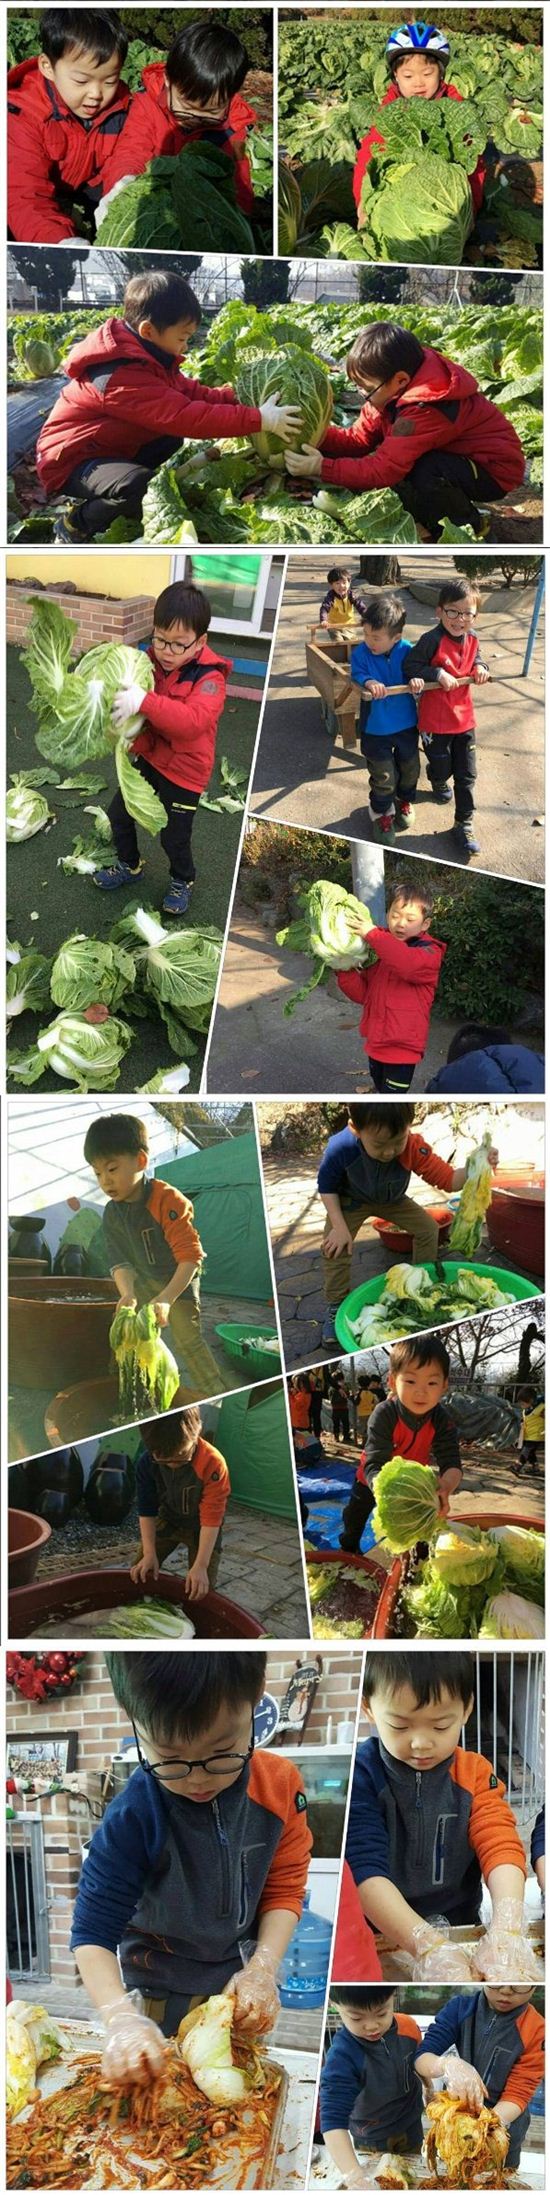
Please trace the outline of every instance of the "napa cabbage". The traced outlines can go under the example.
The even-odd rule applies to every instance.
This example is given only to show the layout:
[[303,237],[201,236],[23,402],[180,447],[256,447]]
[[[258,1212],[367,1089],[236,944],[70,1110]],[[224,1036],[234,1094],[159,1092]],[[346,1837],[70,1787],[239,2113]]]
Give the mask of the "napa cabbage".
[[38,1037],[36,1044],[26,1053],[10,1052],[9,1071],[14,1080],[28,1087],[32,1086],[48,1071],[52,1071],[62,1079],[75,1084],[81,1093],[111,1089],[118,1079],[122,1060],[132,1041],[132,1033],[125,1023],[112,1016],[104,1008],[104,1017],[99,1021],[88,1020],[86,1013],[63,1011]]
[[234,163],[220,148],[199,140],[183,147],[176,156],[161,156],[151,161],[140,175],[130,178],[109,204],[98,225],[101,247],[130,248],[250,253],[254,251],[254,233],[236,201]]
[[377,1539],[384,1540],[392,1553],[400,1553],[410,1549],[420,1540],[431,1540],[441,1514],[438,1495],[439,1481],[437,1472],[430,1467],[394,1455],[376,1474],[375,1485],[376,1505],[371,1515],[371,1524]]
[[491,1144],[491,1135],[488,1131],[480,1144],[469,1156],[466,1163],[466,1178],[460,1194],[459,1204],[452,1225],[448,1246],[450,1256],[473,1258],[480,1244],[486,1213],[491,1200],[493,1181],[488,1155]]
[[61,946],[54,961],[51,976],[51,995],[55,1005],[70,1012],[84,1011],[98,1002],[114,1009],[133,988],[135,981],[135,964],[130,955],[112,943],[88,937],[82,933],[74,933]]
[[[259,407],[278,392],[281,402],[300,406],[300,424],[288,447],[299,448],[305,443],[316,447],[321,444],[329,426],[333,408],[332,391],[328,372],[321,360],[293,343],[291,329],[284,350],[260,351],[243,355],[235,373],[235,393],[240,403]],[[284,448],[278,435],[262,430],[249,438],[259,457],[265,462],[284,469]]]
[[431,1549],[431,1559],[439,1577],[450,1586],[467,1587],[479,1585],[492,1578],[498,1566],[501,1575],[502,1570],[497,1547],[490,1536],[478,1527],[468,1527],[457,1522],[445,1526],[438,1532]]
[[6,1008],[8,1025],[26,1011],[38,1012],[49,1003],[50,989],[50,963],[47,957],[31,948],[13,947],[9,949],[6,982]]
[[179,1371],[175,1358],[160,1335],[156,1314],[152,1302],[138,1309],[119,1304],[110,1329],[109,1342],[116,1361],[119,1387],[119,1413],[121,1422],[138,1417],[146,1410],[155,1413],[169,1409],[179,1384]]
[[406,257],[409,263],[461,265],[474,218],[473,199],[465,168],[427,154],[385,168],[383,188],[369,194],[366,204],[368,226],[358,233],[365,249],[367,236],[371,246],[370,257],[384,261],[400,261]]
[[138,906],[128,910],[112,933],[113,942],[120,945],[131,954],[135,967],[137,989],[145,1003],[153,1002],[166,1028],[171,1049],[181,1058],[197,1049],[190,1031],[204,1036],[208,1030],[219,970],[223,941],[221,933],[214,928],[172,930],[164,928],[153,909]]
[[545,1543],[544,1534],[532,1529],[506,1524],[492,1529],[491,1536],[504,1558],[504,1581],[514,1592],[518,1591],[543,1606],[544,1602],[545,1570]]
[[543,1640],[545,1635],[545,1619],[542,1609],[536,1603],[508,1590],[504,1590],[488,1601],[479,1629],[479,1638],[490,1638],[522,1639],[530,1638]]
[[136,822],[155,835],[168,821],[163,804],[133,762],[130,750],[143,721],[141,714],[131,717],[119,731],[112,724],[112,708],[116,693],[127,685],[138,685],[145,694],[154,686],[154,672],[146,653],[120,643],[100,643],[81,657],[75,668],[69,667],[74,626],[57,605],[34,597],[28,641],[22,657],[32,685],[31,705],[40,719],[35,743],[46,760],[64,768],[85,763],[110,750],[113,754],[120,788],[128,811]]
[[223,1993],[211,1997],[183,2020],[178,2031],[178,2049],[181,2059],[187,2064],[198,2089],[215,2105],[233,2107],[246,2099],[250,2084],[247,2073],[233,2063],[231,2034],[235,2004],[231,1995]]
[[295,952],[303,952],[313,957],[314,967],[309,980],[295,992],[285,1004],[284,1015],[291,1016],[297,1004],[325,979],[331,968],[344,970],[371,963],[376,957],[364,939],[352,925],[350,918],[359,919],[365,931],[373,926],[368,909],[355,895],[329,880],[322,880],[298,892],[298,901],[303,911],[301,916],[276,933],[277,944]]
[[50,820],[50,812],[47,799],[36,789],[28,786],[23,774],[16,774],[13,783],[9,788],[6,795],[6,836],[8,843],[19,843],[32,837],[45,827]]

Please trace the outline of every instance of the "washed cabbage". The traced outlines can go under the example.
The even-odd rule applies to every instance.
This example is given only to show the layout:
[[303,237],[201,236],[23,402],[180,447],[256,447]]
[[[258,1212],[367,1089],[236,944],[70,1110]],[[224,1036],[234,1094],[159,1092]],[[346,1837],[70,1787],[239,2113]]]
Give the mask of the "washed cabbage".
[[43,829],[50,819],[50,812],[47,799],[36,789],[29,787],[23,774],[16,776],[6,795],[6,837],[9,844],[29,839]]
[[61,2054],[62,2045],[58,2029],[44,2007],[17,2000],[8,2005],[6,2019],[7,2111],[10,2118],[16,2116],[30,2100],[35,2087],[37,2070],[43,2063],[56,2061]]
[[195,1635],[195,1625],[177,1605],[146,1596],[143,1600],[134,1603],[121,1605],[109,1611],[109,1634],[123,1638],[150,1639],[157,1637],[190,1637]]
[[[284,350],[243,354],[235,375],[235,393],[240,403],[260,407],[278,391],[281,403],[300,405],[300,424],[288,447],[300,448],[304,443],[316,447],[322,443],[332,417],[332,391],[327,370],[320,360],[289,339]],[[250,437],[260,459],[284,469],[284,448],[278,435],[263,430]]]
[[413,1624],[416,1635],[420,1637],[455,1638],[472,1636],[467,1595],[461,1595],[444,1582],[430,1561],[422,1566],[422,1575],[414,1585],[402,1589],[401,1600],[407,1615]]
[[479,1631],[479,1638],[495,1638],[518,1639],[531,1638],[543,1640],[545,1635],[545,1622],[544,1615],[539,1605],[505,1589],[487,1603]]
[[375,1485],[376,1505],[370,1520],[377,1539],[384,1540],[392,1553],[408,1551],[419,1541],[431,1539],[440,1516],[438,1493],[438,1473],[431,1468],[395,1455],[376,1474]]
[[447,1526],[438,1532],[431,1549],[431,1558],[437,1572],[446,1585],[472,1587],[492,1579],[498,1564],[498,1549],[491,1538],[478,1527],[469,1527],[458,1523]]
[[466,1179],[462,1188],[448,1243],[449,1256],[473,1258],[480,1244],[486,1213],[491,1200],[493,1180],[488,1154],[491,1144],[490,1132],[484,1136],[482,1143],[470,1155],[466,1163]]
[[545,1570],[545,1541],[544,1534],[535,1530],[508,1524],[491,1529],[491,1537],[498,1546],[504,1558],[504,1584],[544,1606]]
[[324,880],[304,889],[297,894],[303,915],[276,933],[276,943],[293,951],[312,955],[315,965],[310,979],[294,993],[284,1006],[285,1017],[292,1015],[297,1004],[325,979],[330,968],[345,970],[359,965],[363,967],[373,961],[375,956],[364,940],[351,925],[350,916],[360,919],[365,930],[373,926],[369,911],[361,901],[336,883]]
[[60,948],[54,961],[51,976],[51,996],[57,1007],[70,1011],[84,1011],[98,1002],[114,1009],[133,988],[135,981],[135,964],[129,954],[114,944],[87,937],[84,933],[74,933]]
[[214,928],[170,930],[163,926],[154,910],[138,906],[126,913],[112,933],[114,941],[131,954],[135,965],[137,985],[144,1000],[154,1003],[165,1025],[171,1049],[180,1057],[196,1049],[190,1031],[203,1035],[208,1031],[218,975],[223,941],[221,933]]
[[149,1303],[137,1309],[119,1304],[110,1329],[109,1340],[117,1365],[119,1388],[119,1415],[121,1423],[136,1418],[146,1411],[153,1413],[168,1410],[179,1385],[179,1371],[175,1358],[161,1337],[153,1304]]
[[182,2022],[178,2031],[179,2055],[188,2066],[196,2085],[211,2103],[220,2106],[233,2106],[245,2100],[250,2084],[245,2071],[233,2064],[231,2037],[234,2008],[233,1997],[224,1993],[209,1998],[199,2009],[195,2010]]
[[14,1080],[30,1087],[49,1070],[72,1083],[83,1093],[100,1090],[111,1090],[118,1079],[122,1060],[132,1041],[132,1033],[125,1023],[111,1016],[105,1008],[105,1018],[99,1022],[89,1021],[86,1014],[63,1012],[39,1035],[36,1044],[26,1053],[10,1052],[9,1071]]
[[56,605],[34,597],[27,645],[21,656],[33,686],[31,706],[39,716],[37,747],[47,760],[65,769],[84,764],[112,750],[125,805],[136,822],[155,834],[165,826],[167,817],[163,804],[136,767],[129,751],[144,722],[139,714],[129,718],[120,731],[112,724],[112,706],[117,691],[136,683],[144,693],[153,688],[154,674],[148,656],[138,649],[111,642],[101,643],[81,657],[75,669],[69,667],[74,624]]
[[[365,1302],[358,1314],[347,1322],[356,1346],[365,1347],[375,1342],[385,1343],[441,1323],[464,1317],[476,1310],[499,1308],[514,1299],[510,1293],[502,1289],[490,1278],[460,1267],[457,1274],[442,1282],[432,1279],[425,1268],[399,1265],[389,1269],[382,1293],[377,1302]],[[396,1275],[414,1275],[413,1283],[409,1288],[404,1279],[396,1282]]]
[[[11,948],[6,980],[6,1008],[8,1024],[15,1018],[27,1011],[38,1012],[49,1003],[50,991],[50,963],[47,957],[31,948],[25,949]],[[12,956],[17,949],[17,958]]]

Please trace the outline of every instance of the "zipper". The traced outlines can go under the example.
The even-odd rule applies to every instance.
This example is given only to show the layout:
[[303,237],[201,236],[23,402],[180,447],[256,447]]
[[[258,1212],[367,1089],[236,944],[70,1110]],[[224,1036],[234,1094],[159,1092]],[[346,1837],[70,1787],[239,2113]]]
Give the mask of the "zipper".
[[222,1902],[221,1911],[223,1915],[231,1911],[231,1869],[229,1840],[223,1825],[220,1810],[219,1801],[214,1798],[212,1802],[212,1811],[216,1835],[220,1851],[222,1890]]

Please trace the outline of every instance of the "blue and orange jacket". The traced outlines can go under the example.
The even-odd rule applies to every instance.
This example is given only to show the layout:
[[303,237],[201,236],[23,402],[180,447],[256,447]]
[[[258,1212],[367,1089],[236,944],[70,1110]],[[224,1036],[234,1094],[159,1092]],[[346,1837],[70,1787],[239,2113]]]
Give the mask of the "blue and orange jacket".
[[497,2012],[490,2006],[483,1993],[477,1990],[471,1997],[464,1991],[448,2000],[427,2030],[417,2052],[420,2057],[427,2053],[442,2056],[453,2047],[474,2066],[488,2087],[488,2106],[502,2100],[515,2104],[523,2111],[527,2107],[544,2075],[544,2020],[529,2002],[509,2012]]
[[441,1403],[421,1416],[415,1415],[399,1402],[397,1396],[389,1395],[384,1401],[377,1404],[369,1420],[365,1445],[355,1478],[372,1489],[377,1472],[395,1455],[427,1465],[433,1462],[441,1475],[449,1469],[462,1469],[458,1436],[452,1419]]
[[[356,203],[359,209],[363,179],[376,145],[384,145],[383,133],[373,124],[360,143],[353,173],[353,191]],[[483,200],[486,171],[486,162],[480,154],[475,168],[469,177],[470,186],[475,213],[480,211]],[[435,96],[437,100],[445,98],[461,103],[462,95],[452,83],[442,82]],[[402,97],[397,82],[391,82],[380,103],[382,107],[393,104]]]
[[257,120],[256,112],[238,92],[232,97],[226,122],[222,126],[214,124],[205,112],[204,121],[189,128],[171,112],[164,79],[165,71],[163,62],[154,62],[147,65],[142,74],[142,88],[133,98],[123,140],[114,153],[105,187],[109,191],[116,181],[126,176],[141,174],[154,157],[176,155],[187,145],[198,140],[224,152],[234,161],[236,200],[245,214],[250,214],[254,203],[249,162],[245,150],[246,135]]
[[346,1852],[357,1885],[373,1877],[384,1877],[394,1885],[423,1918],[443,1914],[452,1922],[478,1919],[482,1883],[497,1865],[508,1864],[526,1874],[526,1860],[512,1810],[505,1796],[505,1787],[483,1755],[459,1747],[438,1766],[422,1771],[391,1756],[378,1737],[369,1737],[358,1749],[353,1778]]
[[348,2129],[358,2141],[367,2142],[369,2147],[383,2151],[393,2146],[395,2137],[415,2133],[421,2137],[422,2091],[420,2079],[415,2070],[415,2057],[422,2044],[421,2031],[415,2018],[397,2012],[388,2031],[377,2040],[364,2040],[342,2027],[337,2033],[327,2055],[321,2077],[320,2092],[322,2133]]
[[64,238],[77,235],[74,221],[59,203],[59,188],[76,193],[85,185],[98,200],[109,187],[108,168],[131,105],[131,91],[121,79],[111,103],[90,120],[76,115],[67,107],[54,86],[39,70],[37,57],[31,57],[11,67],[8,73],[8,224],[13,240],[28,243],[56,243]]
[[111,1272],[122,1266],[132,1270],[136,1283],[136,1293],[145,1291],[145,1300],[152,1300],[160,1288],[168,1283],[180,1263],[192,1263],[196,1268],[203,1260],[203,1250],[194,1222],[193,1204],[177,1188],[152,1176],[144,1175],[141,1195],[138,1201],[108,1202],[102,1217],[103,1238]]
[[173,1467],[165,1466],[146,1449],[139,1455],[136,1468],[136,1493],[139,1516],[156,1518],[161,1510],[186,1520],[196,1517],[201,1526],[219,1527],[222,1523],[231,1489],[228,1467],[224,1457],[209,1441],[200,1436],[189,1462]]

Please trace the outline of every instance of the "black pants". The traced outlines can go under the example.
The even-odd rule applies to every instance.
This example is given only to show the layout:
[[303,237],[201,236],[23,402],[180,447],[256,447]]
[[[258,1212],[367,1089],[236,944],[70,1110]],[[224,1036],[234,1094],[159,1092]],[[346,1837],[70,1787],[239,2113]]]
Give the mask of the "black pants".
[[368,1063],[371,1076],[376,1090],[382,1093],[395,1093],[409,1090],[415,1072],[415,1063],[407,1063],[384,1062],[368,1056]]
[[470,525],[477,535],[481,532],[479,504],[501,500],[507,491],[500,486],[482,464],[451,450],[442,449],[425,453],[415,464],[408,475],[396,485],[396,491],[404,507],[432,538],[438,539],[441,521],[447,516],[456,525]]
[[471,820],[474,812],[474,797],[473,793],[477,772],[475,733],[465,732],[446,737],[439,734],[423,735],[423,744],[426,755],[428,775],[434,791],[452,779],[455,793],[455,816],[457,823],[465,824]]
[[356,1478],[348,1501],[343,1510],[342,1517],[343,1530],[340,1539],[340,1543],[348,1552],[358,1552],[364,1527],[375,1505],[375,1497],[370,1487]]
[[[137,763],[140,773],[156,791],[167,810],[168,822],[160,834],[160,842],[169,860],[171,877],[177,882],[192,883],[196,874],[192,853],[192,829],[200,794],[183,788],[168,779],[143,757],[138,756]],[[140,858],[136,827],[125,806],[121,792],[117,791],[108,809],[117,854],[120,860],[132,867],[137,867]]]
[[310,1413],[311,1425],[312,1432],[319,1441],[321,1433],[322,1411],[324,1397],[320,1391],[316,1391],[312,1393]]
[[342,1430],[345,1442],[349,1442],[350,1438],[350,1429],[349,1410],[346,1406],[332,1405],[332,1414],[333,1434],[336,1441],[339,1440],[340,1431]]
[[419,772],[418,732],[414,726],[388,737],[373,735],[369,736],[367,719],[361,731],[361,749],[369,767],[370,802],[373,813],[381,815],[388,813],[394,805],[394,795],[400,801],[411,801],[416,788]]
[[122,517],[132,521],[140,521],[143,499],[154,469],[134,461],[112,460],[93,460],[75,468],[65,485],[65,492],[79,500],[78,524],[81,532],[91,539],[106,531],[115,518]]

